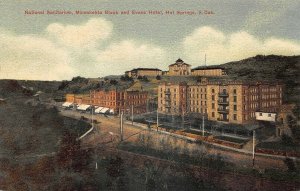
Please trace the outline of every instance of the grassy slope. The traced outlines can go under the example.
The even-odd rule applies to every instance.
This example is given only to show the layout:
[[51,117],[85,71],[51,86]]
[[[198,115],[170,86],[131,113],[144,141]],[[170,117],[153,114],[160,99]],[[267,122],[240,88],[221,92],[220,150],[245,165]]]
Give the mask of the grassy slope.
[[300,84],[300,80],[299,76],[300,70],[300,56],[274,56],[276,55],[262,56],[258,55],[258,56],[245,59],[240,61],[227,63],[222,65],[225,69],[229,77],[233,79],[244,80],[251,80],[274,81],[279,81],[284,83],[286,88],[285,91],[284,101],[291,103],[297,102],[299,104]]

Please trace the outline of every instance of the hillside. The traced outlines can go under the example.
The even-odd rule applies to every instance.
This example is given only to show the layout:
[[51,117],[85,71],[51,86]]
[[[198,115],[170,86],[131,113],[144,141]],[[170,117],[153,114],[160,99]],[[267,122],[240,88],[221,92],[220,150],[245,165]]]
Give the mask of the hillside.
[[220,65],[220,66],[224,67],[229,77],[233,79],[244,80],[249,80],[270,81],[272,82],[277,81],[281,82],[285,84],[285,92],[284,101],[292,103],[299,102],[298,97],[300,93],[300,79],[299,75],[300,71],[300,56],[282,56],[270,55],[266,56],[258,55],[257,56],[234,62],[231,62]]
[[300,56],[281,56],[271,55],[267,56],[257,55],[258,56],[248,58],[243,60],[221,64],[220,66],[224,67],[228,75],[234,78],[243,79],[250,80],[248,79],[265,80],[289,80],[294,79],[299,82],[298,76],[300,69]]

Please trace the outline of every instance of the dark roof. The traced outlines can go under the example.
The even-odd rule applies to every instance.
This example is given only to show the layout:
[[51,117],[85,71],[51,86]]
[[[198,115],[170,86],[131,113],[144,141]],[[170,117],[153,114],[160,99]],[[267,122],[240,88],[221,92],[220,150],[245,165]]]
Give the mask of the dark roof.
[[226,69],[224,67],[216,65],[211,65],[213,66],[199,66],[191,70],[201,70],[216,69]]
[[183,60],[179,58],[176,62],[183,62]]
[[168,66],[173,66],[178,64],[189,65],[190,67],[190,65],[186,63],[185,64],[183,60],[179,58],[180,59],[177,59],[175,63]]
[[136,69],[132,69],[131,71],[143,70],[147,70],[158,71],[162,71],[160,69],[156,68],[134,68]]

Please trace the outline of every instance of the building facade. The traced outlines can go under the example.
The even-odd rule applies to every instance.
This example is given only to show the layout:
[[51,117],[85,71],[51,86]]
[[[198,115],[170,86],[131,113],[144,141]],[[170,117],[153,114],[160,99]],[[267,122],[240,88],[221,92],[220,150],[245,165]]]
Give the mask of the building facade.
[[223,68],[216,66],[208,66],[204,67],[198,67],[191,70],[191,75],[196,76],[222,76],[226,75],[226,73],[224,69],[225,68]]
[[115,113],[123,112],[127,114],[131,113],[131,111],[133,106],[133,113],[136,114],[145,113],[146,111],[147,102],[148,94],[146,91],[120,91],[114,90],[106,91],[103,90],[99,91],[92,91],[88,94],[66,94],[66,102],[74,103],[79,105],[82,104],[86,104],[101,107],[105,107],[110,109]]
[[169,65],[169,72],[168,70],[167,75],[174,76],[180,76],[191,75],[191,65],[187,64],[182,60],[180,58],[173,64]]
[[173,84],[171,83],[164,83],[158,86],[158,112],[163,113],[178,115],[182,115],[186,113],[187,91],[187,87],[186,83]]
[[159,76],[157,75],[161,76],[162,74],[162,70],[155,68],[138,68],[134,69],[130,71],[126,71],[125,74],[126,75],[130,77],[137,78],[135,77],[142,76]]
[[[159,85],[158,98],[158,104],[159,112],[170,114],[180,115],[184,114],[177,108],[177,101],[186,102],[180,104],[186,107],[181,110],[185,110],[188,113],[193,113],[207,116],[208,120],[216,121],[240,124],[252,123],[256,119],[255,112],[271,112],[275,113],[278,112],[282,104],[282,85],[279,84],[263,83],[227,82],[226,83],[216,82],[202,82],[194,85],[164,84]],[[186,90],[186,99],[178,100],[174,99],[181,96],[178,91],[174,91],[173,89],[179,89],[179,87]],[[170,89],[171,93],[170,102],[168,102],[169,97],[165,95],[165,97],[163,91]],[[168,110],[168,107],[174,109]]]

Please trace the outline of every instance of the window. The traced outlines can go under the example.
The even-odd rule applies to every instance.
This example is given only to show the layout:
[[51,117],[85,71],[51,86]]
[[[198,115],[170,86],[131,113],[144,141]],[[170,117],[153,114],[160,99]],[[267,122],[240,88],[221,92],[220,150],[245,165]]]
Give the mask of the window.
[[234,105],[234,111],[237,111],[237,105]]
[[212,109],[215,109],[215,105],[216,104],[212,103]]
[[237,96],[232,97],[234,98],[234,102],[237,102]]
[[236,94],[236,89],[235,90],[234,88],[233,93]]
[[212,89],[212,93],[215,93],[214,89]]
[[237,120],[237,115],[235,113],[233,116],[234,120]]
[[215,117],[215,113],[213,111],[212,113],[212,117]]
[[262,113],[259,113],[259,116],[262,116]]
[[214,101],[215,100],[215,96],[213,94],[212,96],[212,100]]
[[268,117],[271,117],[271,114],[268,114]]

